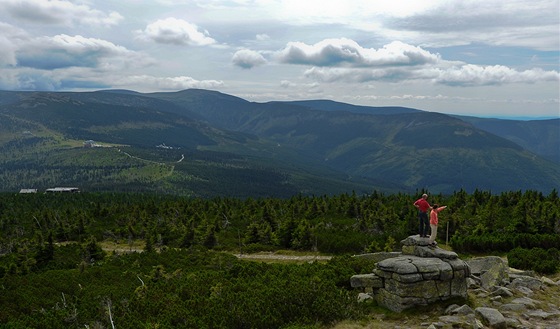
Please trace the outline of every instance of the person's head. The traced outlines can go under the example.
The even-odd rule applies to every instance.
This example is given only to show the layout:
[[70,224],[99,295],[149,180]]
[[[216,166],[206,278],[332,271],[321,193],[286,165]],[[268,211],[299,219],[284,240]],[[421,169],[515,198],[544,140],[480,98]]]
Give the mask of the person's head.
[[427,199],[428,197],[428,195],[427,194],[423,194],[422,197],[423,199]]
[[440,207],[439,206],[438,204],[433,204],[432,207],[432,209],[436,209]]

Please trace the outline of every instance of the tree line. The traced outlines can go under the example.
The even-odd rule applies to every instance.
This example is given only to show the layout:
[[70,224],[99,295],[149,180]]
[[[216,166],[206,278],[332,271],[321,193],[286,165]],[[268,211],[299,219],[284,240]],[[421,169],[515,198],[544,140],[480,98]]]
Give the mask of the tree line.
[[[54,242],[83,241],[93,237],[98,241],[111,240],[116,242],[140,240],[153,247],[187,248],[193,246],[202,246],[208,249],[247,252],[262,250],[290,249],[335,254],[352,254],[399,249],[399,241],[410,235],[417,234],[417,223],[416,209],[411,205],[418,195],[402,194],[384,194],[373,191],[370,195],[345,194],[330,196],[309,196],[297,195],[286,199],[274,198],[192,198],[169,195],[122,193],[84,193],[68,195],[20,194],[2,194],[0,201],[0,252],[9,254],[22,245],[36,244],[51,235]],[[547,195],[533,191],[515,191],[496,194],[486,191],[475,191],[470,194],[462,190],[450,195],[432,195],[428,201],[449,206],[440,216],[439,243],[448,239],[455,251],[463,253],[492,252],[506,252],[516,247],[531,248],[560,248],[560,202],[556,189]]]

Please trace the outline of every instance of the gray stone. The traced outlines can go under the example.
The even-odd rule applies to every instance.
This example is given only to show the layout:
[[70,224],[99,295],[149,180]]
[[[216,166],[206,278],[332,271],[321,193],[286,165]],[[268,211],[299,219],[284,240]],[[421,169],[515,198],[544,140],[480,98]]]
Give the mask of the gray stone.
[[453,259],[458,258],[457,253],[438,248],[429,247],[429,238],[420,238],[418,234],[413,236],[410,236],[405,239],[401,241],[402,247],[402,253],[406,255],[410,255],[427,258],[432,258],[430,257],[445,259]]
[[497,257],[498,258],[490,258],[495,261],[494,263],[490,262],[485,263],[486,267],[482,270],[484,271],[480,274],[481,286],[485,289],[489,289],[493,287],[501,284],[504,280],[508,281],[508,275],[506,263],[501,258]]
[[478,319],[474,319],[474,320],[472,324],[472,329],[483,329],[484,327],[483,323],[479,320]]
[[407,283],[411,283],[423,281],[424,279],[423,275],[419,273],[407,274],[402,274],[394,273],[391,277],[391,278],[400,282]]
[[478,287],[479,287],[479,285],[476,280],[471,277],[466,278],[467,284],[468,289],[474,289]]
[[438,288],[437,290],[436,282],[433,280],[420,281],[415,283],[405,283],[394,280],[388,280],[385,284],[385,289],[386,289],[400,296],[405,297],[409,297],[422,298],[426,299],[439,297]]
[[527,308],[534,309],[538,306],[537,305],[538,302],[530,298],[526,297],[519,297],[521,298],[516,298],[511,301],[512,304],[521,304],[526,306]]
[[466,298],[467,296],[467,286],[465,278],[463,278],[460,274],[463,272],[457,271],[455,273],[454,271],[454,276],[453,280],[450,281],[450,296],[453,297],[459,297]]
[[427,301],[423,298],[407,297],[402,297],[391,292],[386,289],[382,288],[378,292],[375,296],[378,304],[382,305],[395,312],[400,312],[418,305],[427,305]]
[[429,244],[429,239],[427,238],[423,238],[418,235],[411,235],[413,236],[409,236],[403,240],[401,240],[401,244],[403,247],[408,246],[428,246]]
[[458,259],[444,259],[443,261],[447,263],[452,267],[454,271],[462,271],[463,273],[461,277],[462,278],[467,278],[471,276],[471,271],[469,265],[465,261]]
[[531,296],[535,293],[532,290],[524,286],[519,286],[515,288],[515,290],[522,293],[523,294],[527,296]]
[[517,327],[521,324],[520,321],[514,318],[506,317],[506,324],[507,328],[519,328]]
[[482,288],[478,288],[473,290],[472,291],[472,292],[478,294],[482,293],[486,295],[488,294],[488,290],[487,292],[486,290]]
[[389,271],[385,271],[377,268],[373,270],[373,273],[382,278],[387,279],[391,279],[393,275],[393,272]]
[[[551,311],[556,312],[560,312],[559,306],[560,308],[560,303],[555,303],[549,302],[548,305],[548,307]],[[560,296],[556,296],[558,297]],[[555,298],[557,299],[559,298]]]
[[441,316],[438,318],[439,320],[440,321],[447,324],[459,324],[464,323],[463,318],[457,315],[448,315],[444,316]]
[[491,268],[497,265],[503,266],[507,269],[508,268],[505,260],[497,256],[489,256],[485,257],[472,258],[466,261],[470,268],[473,275],[479,276],[483,273],[487,271]]
[[527,310],[527,306],[523,304],[517,303],[507,303],[509,304],[504,304],[499,307],[499,310],[502,312],[516,312],[518,313],[523,312]]
[[536,275],[534,271],[528,270],[521,270],[509,267],[511,268],[507,269],[511,279],[512,278],[513,279],[520,276],[527,276],[536,277]]
[[447,263],[443,262],[437,258],[422,258],[413,260],[418,272],[422,274],[431,274],[435,273],[438,274],[434,277],[430,277],[429,279],[439,278],[439,273],[443,270],[452,271],[451,266]]
[[537,318],[545,320],[556,318],[560,317],[560,313],[557,312],[553,313],[546,312],[541,309],[538,310],[535,310],[527,312],[526,314],[531,318]]
[[[426,247],[427,239],[411,236],[403,241],[403,253],[396,257],[389,257],[377,262],[371,274],[352,276],[351,281],[352,287],[361,288],[367,292],[371,292],[380,305],[397,312],[419,305],[427,305],[433,302],[447,300],[454,297],[467,298],[467,279],[471,274],[467,263],[457,258],[455,253],[449,252],[438,248],[434,249]],[[412,254],[405,252],[407,248]]]
[[[468,314],[462,315],[467,321],[469,324],[474,325],[477,320],[476,315],[473,310],[473,312]],[[483,326],[483,325],[479,320],[478,322],[482,328]]]
[[447,267],[443,264],[446,264],[446,262],[443,262],[442,265],[443,265],[440,269],[439,278],[437,279],[444,281],[449,281],[454,279],[454,272],[453,268],[449,265],[449,267]]
[[463,315],[474,314],[474,312],[471,307],[470,307],[467,305],[463,305],[455,309],[450,313],[452,314]]
[[368,274],[363,274],[353,275],[350,280],[351,286],[355,288],[381,288],[383,285],[383,279],[378,276],[372,273]]
[[549,278],[547,277],[542,276],[541,280],[544,284],[550,286],[554,286],[558,284]]
[[356,258],[361,258],[374,261],[376,263],[383,260],[400,256],[403,253],[399,252],[378,252],[374,253],[369,253],[357,255],[352,256]]
[[511,281],[510,287],[515,288],[522,287],[526,287],[534,291],[537,290],[541,289],[543,283],[540,279],[528,276],[520,276]]
[[440,300],[446,300],[453,296],[454,297],[459,297],[466,298],[466,295],[461,295],[459,292],[454,294],[453,292],[453,288],[452,286],[454,281],[453,280],[449,281],[437,281],[436,279],[436,288],[440,297]]
[[412,262],[412,259],[409,257],[398,257],[396,258],[387,259],[377,263],[377,268],[384,271],[396,273],[401,274],[411,274],[419,272],[416,267]]
[[434,326],[439,329],[444,328],[462,328],[477,329],[481,329],[484,327],[482,323],[476,319],[473,312],[472,314],[462,315],[450,315],[440,316],[437,323],[434,323]]
[[440,248],[436,248],[425,246],[403,246],[402,251],[403,255],[412,255],[420,257],[428,258],[430,257],[444,259],[455,259],[459,256],[454,252],[445,250]]
[[453,304],[449,305],[446,309],[444,313],[450,315],[448,314],[452,314],[452,312],[456,309],[460,307],[460,306],[456,304]]
[[484,307],[479,307],[475,309],[475,313],[481,318],[483,323],[491,328],[505,329],[507,325],[505,317],[496,309],[492,308]]
[[364,293],[360,293],[358,296],[358,302],[364,302],[368,300],[373,300],[373,297],[369,294]]
[[492,294],[489,295],[497,296],[508,297],[512,297],[513,295],[513,294],[510,289],[509,289],[505,287],[498,287],[497,289],[490,293]]

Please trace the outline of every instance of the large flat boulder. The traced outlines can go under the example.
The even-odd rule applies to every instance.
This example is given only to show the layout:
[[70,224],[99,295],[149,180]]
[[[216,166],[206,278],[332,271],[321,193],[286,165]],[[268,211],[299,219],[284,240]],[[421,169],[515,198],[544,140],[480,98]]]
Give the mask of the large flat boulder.
[[503,282],[508,280],[508,270],[509,268],[507,262],[502,258],[495,256],[488,256],[486,257],[482,257],[470,259],[466,261],[470,268],[472,274],[480,278],[480,284],[482,288],[487,290],[495,286],[500,286]]
[[459,256],[454,252],[445,250],[437,247],[433,247],[429,246],[429,242],[427,238],[422,238],[418,235],[413,235],[415,236],[410,236],[405,239],[401,241],[402,247],[402,253],[406,255],[412,255],[420,257],[429,258],[455,259]]
[[[440,300],[444,300],[454,297],[467,298],[466,278],[469,274],[469,269],[466,263],[458,259],[451,260],[436,258],[426,258],[408,255],[403,255],[399,257],[387,259],[377,263],[377,268],[373,271],[377,276],[383,279],[383,287],[379,288],[377,299],[380,304],[392,310],[399,312],[415,305],[425,305]],[[390,300],[385,299],[390,296]]]
[[351,286],[371,293],[376,299],[379,304],[393,311],[399,312],[418,305],[427,305],[431,303],[456,297],[467,298],[467,279],[471,274],[469,265],[458,257],[456,253],[428,246],[428,239],[415,235],[402,240],[402,254],[390,254],[376,255],[378,261],[373,273],[356,275],[351,278]]

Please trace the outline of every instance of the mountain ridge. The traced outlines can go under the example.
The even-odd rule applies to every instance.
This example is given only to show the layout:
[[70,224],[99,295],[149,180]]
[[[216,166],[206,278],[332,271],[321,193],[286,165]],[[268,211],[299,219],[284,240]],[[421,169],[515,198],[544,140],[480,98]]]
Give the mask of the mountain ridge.
[[[0,175],[26,175],[24,169],[31,153],[66,154],[84,156],[84,149],[69,151],[69,147],[81,147],[82,140],[93,139],[101,143],[127,145],[135,151],[167,166],[158,175],[156,165],[134,164],[136,169],[107,169],[100,184],[86,183],[104,189],[111,189],[110,176],[120,177],[132,171],[148,172],[150,178],[127,178],[138,190],[181,191],[190,195],[224,195],[233,190],[241,196],[250,196],[252,174],[260,194],[283,190],[282,196],[300,193],[337,193],[355,191],[362,193],[375,190],[392,192],[425,189],[437,193],[449,193],[455,190],[489,189],[493,191],[534,189],[544,191],[560,186],[560,169],[549,149],[555,145],[553,132],[542,149],[532,147],[558,121],[544,122],[544,133],[537,123],[519,123],[518,134],[511,134],[511,129],[498,129],[502,121],[488,123],[483,119],[467,119],[439,113],[400,107],[367,107],[325,100],[256,103],[234,96],[202,89],[189,89],[184,91],[161,93],[141,93],[125,90],[107,90],[82,93],[0,92],[0,129],[0,149],[5,153],[0,159],[7,169]],[[59,160],[69,165],[60,167],[48,158],[36,157],[60,171],[73,169],[72,160]],[[191,153],[192,157],[179,164],[160,160],[181,158],[181,153]],[[171,150],[152,151],[158,145],[167,145]],[[120,168],[117,160],[105,159],[115,168]],[[550,157],[541,157],[535,151],[543,152]],[[198,176],[193,176],[188,170],[196,170]],[[28,177],[27,185],[33,185],[33,179]],[[41,163],[36,163],[32,168],[41,168]],[[537,132],[528,137],[522,133]],[[510,139],[499,136],[509,133]]]

